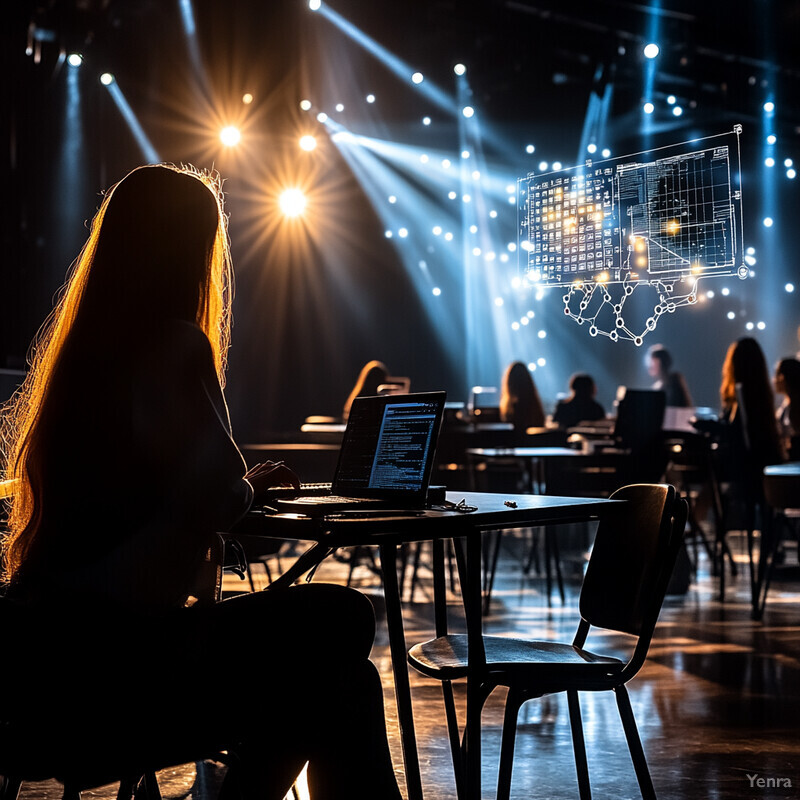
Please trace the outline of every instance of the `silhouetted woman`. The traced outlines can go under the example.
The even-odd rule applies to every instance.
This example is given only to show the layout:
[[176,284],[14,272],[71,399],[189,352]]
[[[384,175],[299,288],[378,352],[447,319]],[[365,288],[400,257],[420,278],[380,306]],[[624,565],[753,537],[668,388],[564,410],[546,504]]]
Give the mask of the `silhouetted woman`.
[[[374,630],[373,611],[363,596],[340,587],[320,585],[257,593],[216,604],[218,536],[246,512],[256,490],[297,480],[293,473],[270,462],[248,471],[234,441],[222,390],[229,339],[232,285],[226,223],[218,181],[191,169],[151,165],[134,170],[107,193],[56,307],[40,333],[27,379],[4,420],[5,470],[17,483],[3,549],[6,599],[25,621],[4,654],[3,718],[12,725],[13,741],[57,748],[67,770],[109,769],[121,752],[149,764],[177,751],[194,758],[198,748],[225,748],[241,760],[226,787],[247,797],[282,798],[307,759],[314,798],[399,798],[386,740],[380,679],[368,658]],[[269,713],[261,717],[248,706],[256,694],[265,698]]]
[[372,396],[377,395],[379,386],[386,383],[389,372],[387,367],[381,362],[377,360],[371,360],[364,365],[361,370],[354,386],[344,405],[343,414],[344,421],[348,419],[353,400],[357,397],[364,396]]
[[800,444],[800,361],[792,358],[781,359],[775,371],[774,384],[776,393],[785,395],[784,399],[776,413],[781,437],[788,456],[792,460],[796,460],[800,455],[797,451]]
[[524,433],[528,427],[543,427],[545,423],[545,416],[542,404],[531,374],[528,368],[524,363],[517,361],[510,364],[503,375],[499,405],[500,409],[500,417],[502,421],[513,423],[516,433]]
[[569,398],[558,401],[553,416],[553,422],[564,428],[574,427],[581,421],[597,421],[605,418],[605,412],[602,406],[595,400],[596,386],[592,377],[587,374],[576,373],[570,378],[570,386],[571,394]]
[[686,381],[682,374],[672,370],[673,360],[669,351],[661,345],[654,345],[648,351],[646,363],[649,375],[655,380],[651,388],[666,392],[666,406],[689,408],[693,405]]

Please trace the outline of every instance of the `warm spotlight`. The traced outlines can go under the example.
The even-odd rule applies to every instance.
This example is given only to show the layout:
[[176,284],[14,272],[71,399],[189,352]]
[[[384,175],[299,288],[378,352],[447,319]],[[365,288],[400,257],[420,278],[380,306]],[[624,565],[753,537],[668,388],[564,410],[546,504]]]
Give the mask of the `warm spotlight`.
[[306,207],[306,197],[300,189],[295,188],[291,188],[283,191],[279,197],[279,205],[285,216],[290,217],[296,217],[302,214]]
[[243,104],[248,105],[252,103],[254,98],[252,94],[250,93],[245,93],[242,98],[242,100]]
[[643,52],[646,58],[650,59],[654,59],[659,55],[660,49],[658,45],[654,43],[648,43],[644,48]]
[[110,73],[106,72],[106,73],[101,74],[100,79],[101,84],[105,86],[111,85],[114,81],[114,76]]
[[317,147],[317,142],[314,136],[310,135],[303,135],[299,140],[299,145],[301,149],[307,152],[313,151]]
[[238,145],[241,139],[241,134],[238,128],[234,126],[227,126],[220,131],[220,141],[227,147],[232,147]]
[[71,53],[67,58],[68,64],[73,67],[79,67],[83,62],[83,56],[78,53]]
[[305,99],[300,101],[300,106],[301,110],[305,111],[309,111],[312,107],[312,103],[309,100]]

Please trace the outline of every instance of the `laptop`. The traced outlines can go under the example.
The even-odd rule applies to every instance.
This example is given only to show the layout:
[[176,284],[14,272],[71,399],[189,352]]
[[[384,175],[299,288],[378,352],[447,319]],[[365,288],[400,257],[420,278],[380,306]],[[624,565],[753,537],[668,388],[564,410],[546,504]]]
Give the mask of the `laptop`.
[[280,512],[315,516],[370,509],[421,509],[425,506],[446,399],[446,392],[438,392],[358,397],[354,399],[343,438],[336,469],[329,494],[293,497],[277,500],[277,507]]

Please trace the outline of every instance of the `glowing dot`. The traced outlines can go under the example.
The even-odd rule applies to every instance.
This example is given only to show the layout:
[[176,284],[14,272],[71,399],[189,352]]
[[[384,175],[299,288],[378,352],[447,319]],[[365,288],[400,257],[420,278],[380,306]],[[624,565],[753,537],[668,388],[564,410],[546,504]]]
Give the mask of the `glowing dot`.
[[315,137],[311,135],[303,135],[299,141],[299,145],[301,149],[308,152],[312,151],[316,148],[317,144]]
[[478,229],[477,225],[472,224],[469,229],[471,231],[469,232],[474,234],[477,233]]
[[793,168],[789,168],[786,173],[786,177],[790,179],[794,179],[796,176],[796,170]]
[[485,259],[487,262],[491,262],[495,260],[496,259],[496,255],[492,250],[485,255]]
[[593,154],[597,151],[597,147],[595,143],[590,143],[587,147],[587,151],[591,154]]
[[528,154],[531,154],[535,152],[535,146],[532,144],[528,144],[525,149]]
[[433,295],[438,297],[442,293],[440,288],[438,287],[433,287],[432,292]]
[[465,203],[469,203],[471,200],[471,195],[465,193],[462,197],[462,201]]
[[429,156],[426,154],[422,154],[420,157],[420,162],[423,163],[428,163],[429,161]]
[[427,116],[423,117],[422,121],[423,125],[428,126],[431,124],[431,118]]
[[514,204],[515,202],[515,198],[514,196],[510,196],[508,197],[508,201],[510,204]]
[[504,305],[504,301],[502,297],[497,297],[494,302],[495,306],[500,307]]
[[676,98],[674,95],[670,95],[666,98],[666,102],[670,105],[674,105],[676,102]]
[[416,72],[412,74],[411,79],[414,84],[419,84],[423,82],[424,78],[421,72]]
[[610,149],[606,148],[604,148],[601,153],[602,157],[606,158],[610,158],[611,153]]
[[790,158],[786,158],[784,161],[784,166],[788,168],[793,166],[793,160]]
[[768,228],[773,226],[774,222],[772,218],[770,217],[765,217],[763,220],[763,225]]
[[793,283],[787,283],[784,288],[787,293],[791,293],[794,292],[794,288],[795,288]]
[[453,239],[453,234],[452,232],[449,232],[445,233],[444,237],[446,241],[452,241]]
[[504,253],[503,252],[500,256],[500,261],[504,263],[507,263],[509,259],[508,254]]
[[672,111],[673,115],[677,117],[682,115],[683,111],[682,107],[677,105],[673,107]]
[[655,108],[654,104],[651,102],[646,102],[643,107],[643,110],[645,114],[651,114],[654,112]]
[[448,159],[443,159],[441,163],[442,167],[446,169],[450,168],[451,164],[450,160]]
[[746,325],[746,329],[749,330],[753,330],[754,328],[754,323],[752,322],[747,322]]
[[766,140],[768,144],[772,145],[776,143],[777,139],[776,135],[772,134],[771,134],[767,136]]
[[457,193],[454,191],[450,191],[448,194],[448,198],[452,200],[456,198],[457,197]]
[[227,126],[220,131],[220,139],[225,146],[230,147],[237,145],[241,139],[241,134],[238,128],[234,126]]
[[754,266],[756,263],[756,259],[754,256],[750,255],[746,255],[744,261],[745,259],[745,263],[749,266]]
[[368,94],[366,97],[366,102],[370,104],[374,103],[376,98],[374,94]]
[[513,279],[512,277],[511,284],[512,288],[516,289],[520,288],[520,287],[522,283],[521,279],[517,276],[516,275]]
[[386,230],[384,236],[385,234],[385,238],[390,239],[393,237],[393,232],[390,230]]
[[527,314],[526,315],[529,319],[533,319],[535,316],[535,312],[532,310],[528,310]]
[[517,250],[517,246],[515,242],[512,242],[508,243],[507,248],[509,252],[514,252]]
[[755,248],[751,246],[748,246],[745,251],[747,255],[755,255]]
[[562,169],[562,166],[561,162],[553,162],[552,166],[553,170],[557,171]]
[[759,321],[756,326],[759,330],[763,330],[767,327],[766,326],[765,322],[761,321]]
[[767,157],[765,160],[765,166],[769,167],[773,167],[775,164],[775,159],[771,157]]
[[324,112],[319,112],[316,117],[317,121],[321,123],[325,123],[328,119],[328,115]]
[[520,324],[524,325],[528,325],[530,322],[529,318],[526,316],[522,318],[521,317]]
[[438,226],[434,226],[432,230],[433,234],[437,236],[441,235],[442,231],[442,230],[441,226],[436,225]]
[[519,322],[515,321],[511,323],[511,328],[516,331],[520,329],[520,326]]
[[279,198],[279,205],[284,214],[288,217],[296,217],[303,213],[306,207],[306,200],[305,196],[301,190],[296,188],[291,188],[283,191]]
[[471,175],[472,179],[476,181],[480,179],[481,175],[480,171],[478,170],[474,170]]
[[305,111],[309,111],[312,107],[312,103],[309,100],[305,99],[301,101],[300,102],[300,106],[301,110]]
[[543,172],[547,170],[549,166],[547,162],[543,161],[539,163],[538,168],[540,172]]
[[464,159],[469,159],[470,157],[470,151],[465,149],[461,153],[461,158]]
[[542,357],[541,357],[537,359],[537,365],[540,367],[544,367],[546,364],[546,359]]
[[481,254],[481,248],[477,247],[473,248],[472,253],[475,256],[480,256]]
[[248,105],[252,103],[254,99],[254,96],[250,93],[245,93],[242,98],[242,100],[243,104]]
[[514,194],[516,190],[516,188],[514,184],[508,184],[506,187],[506,193],[509,194]]
[[545,330],[539,330],[538,334],[538,338],[542,339],[546,338],[546,334],[547,335]]
[[396,196],[392,195],[391,194],[388,198],[388,202],[391,204],[396,204],[397,200]]
[[767,113],[771,113],[775,110],[775,106],[774,102],[770,101],[766,101],[763,106],[763,110]]
[[470,106],[465,106],[462,110],[462,115],[466,118],[470,118],[474,116],[474,108]]
[[706,294],[706,297],[709,299],[713,299],[714,295],[714,294],[713,290],[709,290]]
[[321,6],[321,0],[309,0],[308,6],[311,11],[318,11]]
[[649,43],[644,47],[643,52],[644,56],[649,59],[653,59],[657,57],[660,51],[660,49],[658,45],[654,43]]
[[79,67],[83,62],[83,58],[81,54],[77,53],[72,53],[67,57],[67,61],[70,66],[75,67]]
[[495,218],[498,216],[497,211],[493,209],[489,211],[489,214],[490,218],[494,219]]
[[730,311],[727,313],[727,317],[730,321],[731,320],[735,319],[736,314],[732,311]]
[[457,63],[454,67],[454,73],[459,76],[466,74],[466,66],[461,63]]
[[721,290],[722,295],[724,296],[728,296],[730,293],[730,292],[729,288],[725,287]]
[[107,86],[111,85],[114,81],[114,76],[110,73],[105,73],[101,74],[100,79],[101,84]]
[[398,231],[398,235],[402,238],[406,238],[407,237],[409,232],[408,231],[405,227],[401,227]]
[[343,112],[345,107],[342,103],[337,103],[335,107],[335,110],[340,113]]
[[528,365],[529,372],[530,371],[535,371],[536,369],[536,363],[534,362],[530,362]]

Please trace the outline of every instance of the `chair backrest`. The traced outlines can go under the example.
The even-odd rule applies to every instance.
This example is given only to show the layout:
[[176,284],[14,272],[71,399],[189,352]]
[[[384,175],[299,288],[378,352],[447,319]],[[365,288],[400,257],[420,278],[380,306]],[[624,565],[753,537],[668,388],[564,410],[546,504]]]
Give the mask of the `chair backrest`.
[[610,496],[614,499],[628,501],[617,516],[600,521],[580,597],[581,618],[590,625],[639,636],[645,654],[657,619],[683,538],[687,512],[686,502],[678,499],[673,486],[662,484],[636,484],[621,488]]

